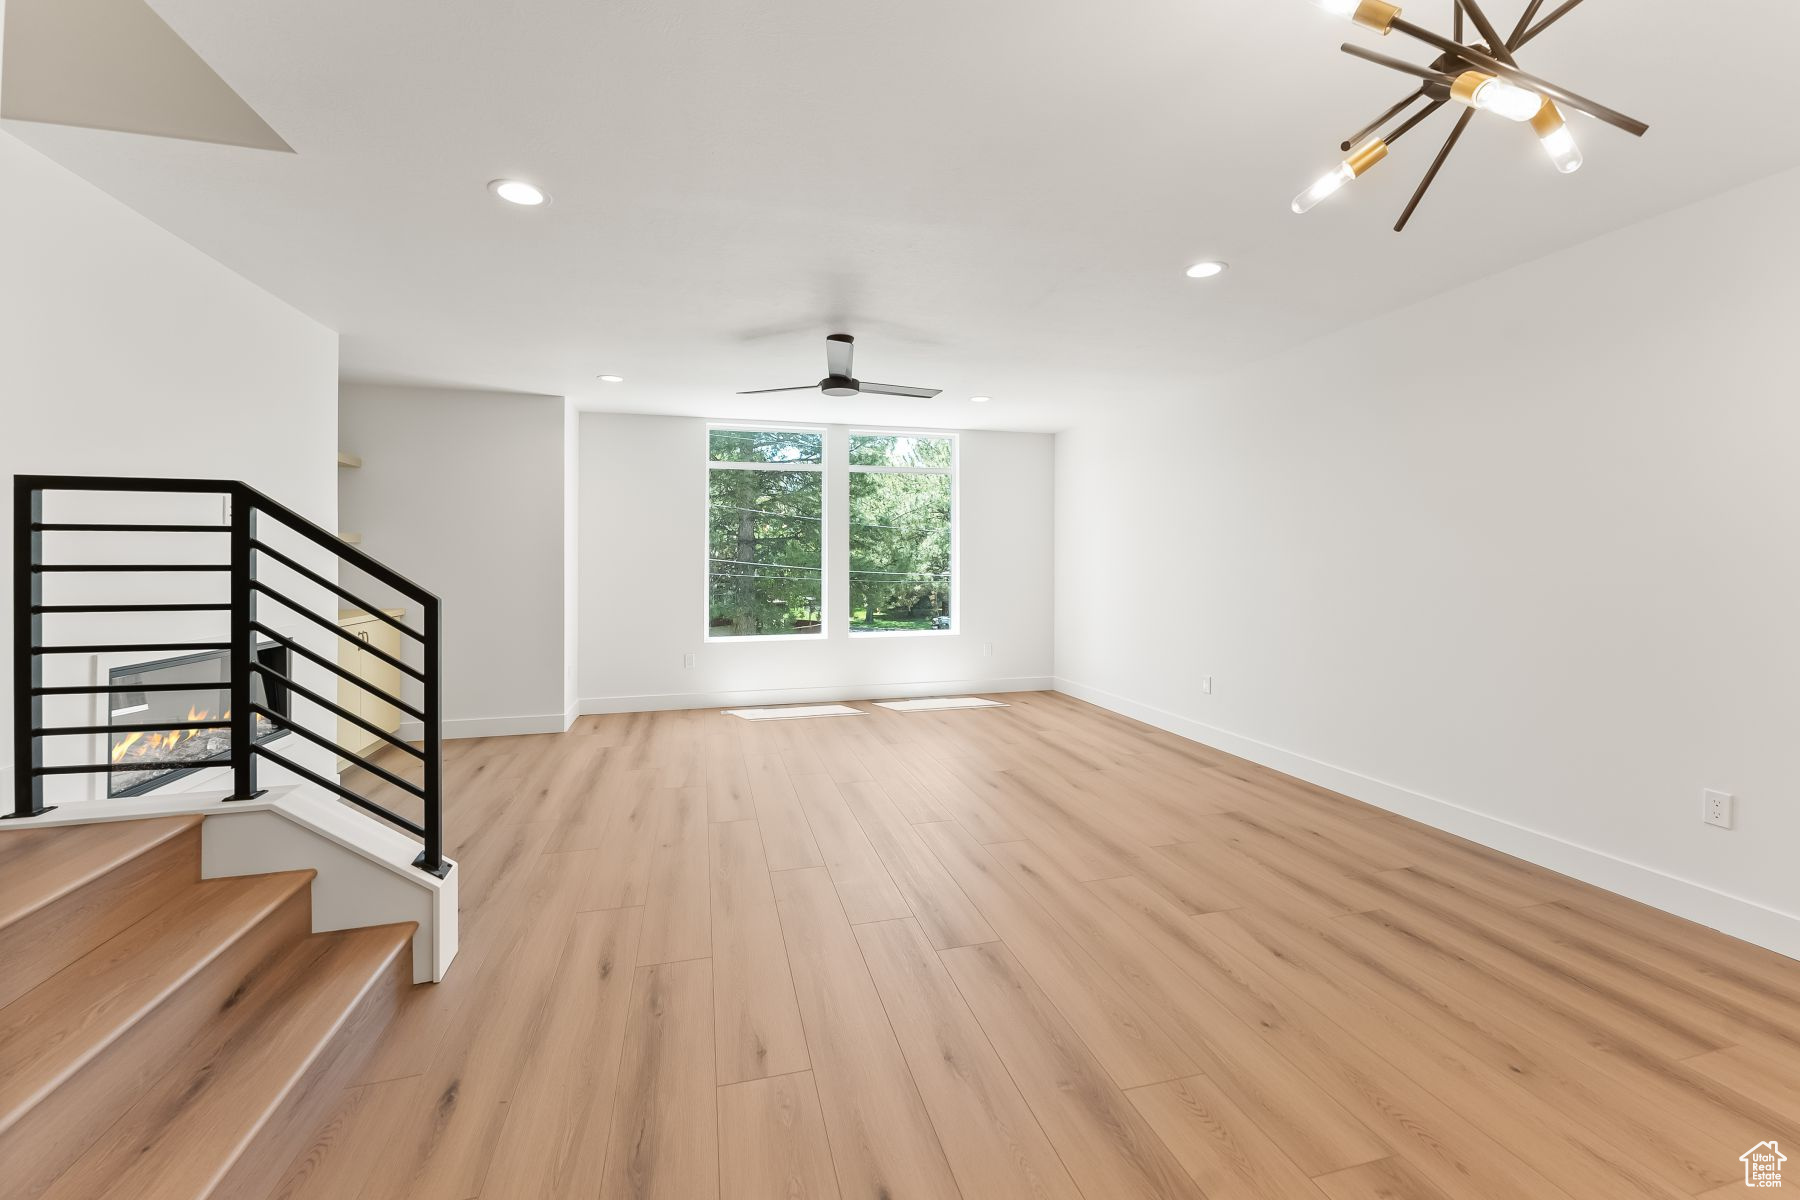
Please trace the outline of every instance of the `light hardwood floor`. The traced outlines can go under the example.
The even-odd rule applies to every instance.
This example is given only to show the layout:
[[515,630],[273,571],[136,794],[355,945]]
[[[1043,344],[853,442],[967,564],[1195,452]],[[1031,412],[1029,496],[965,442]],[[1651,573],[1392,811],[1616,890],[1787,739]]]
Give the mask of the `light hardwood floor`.
[[461,862],[462,952],[445,983],[413,990],[373,1060],[274,1195],[292,1200],[832,1200],[1183,1200],[1661,1200],[1742,1192],[1741,1154],[1765,1139],[1800,1148],[1800,964],[1057,694],[1032,693],[996,709],[749,724],[705,710],[583,718],[569,734],[453,742],[446,753],[450,852]]

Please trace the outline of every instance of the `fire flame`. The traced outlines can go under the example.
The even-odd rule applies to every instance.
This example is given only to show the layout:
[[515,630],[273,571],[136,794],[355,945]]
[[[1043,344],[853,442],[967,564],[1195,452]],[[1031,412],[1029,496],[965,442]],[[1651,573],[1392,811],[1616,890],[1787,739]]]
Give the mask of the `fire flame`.
[[[160,751],[170,749],[182,742],[197,737],[204,731],[197,728],[177,728],[164,731],[149,732],[135,731],[124,734],[122,739],[111,750],[111,762],[118,763],[129,755],[133,758],[147,758]],[[205,722],[213,719],[209,711],[191,706],[185,720],[192,722]],[[229,720],[232,712],[228,709],[220,719]]]

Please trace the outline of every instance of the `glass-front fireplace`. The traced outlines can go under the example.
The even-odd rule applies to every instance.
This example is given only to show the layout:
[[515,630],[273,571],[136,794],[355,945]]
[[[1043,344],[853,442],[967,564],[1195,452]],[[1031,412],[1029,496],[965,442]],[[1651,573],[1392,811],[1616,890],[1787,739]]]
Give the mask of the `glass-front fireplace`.
[[[110,668],[110,684],[127,689],[139,684],[193,684],[176,690],[125,691],[112,694],[109,726],[132,726],[228,719],[230,714],[229,660],[226,652],[218,651]],[[162,769],[113,770],[108,773],[108,796],[117,797],[143,793],[200,769],[228,764],[231,741],[228,729],[171,729],[116,731],[108,733],[110,760],[112,764],[155,765]],[[279,685],[268,686],[262,673],[252,673],[252,693],[257,703],[286,717],[289,711],[288,689]],[[258,646],[257,658],[273,672],[287,674],[289,651],[272,642]],[[259,713],[255,716],[255,742],[271,741],[285,734]]]

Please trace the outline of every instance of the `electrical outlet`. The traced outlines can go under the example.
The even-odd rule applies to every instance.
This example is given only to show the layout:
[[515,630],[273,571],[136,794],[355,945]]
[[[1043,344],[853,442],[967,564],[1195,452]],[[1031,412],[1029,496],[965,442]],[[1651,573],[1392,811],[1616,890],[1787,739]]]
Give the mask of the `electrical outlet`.
[[1209,675],[1202,677],[1201,687],[1204,694],[1212,694],[1213,690],[1213,677]]
[[993,642],[983,642],[983,653],[984,657],[993,657]]
[[683,657],[683,665],[685,669],[692,669],[695,664],[695,655],[691,652],[686,652]]
[[1731,794],[1720,791],[1707,789],[1703,793],[1703,819],[1707,824],[1729,829],[1734,826],[1734,798]]

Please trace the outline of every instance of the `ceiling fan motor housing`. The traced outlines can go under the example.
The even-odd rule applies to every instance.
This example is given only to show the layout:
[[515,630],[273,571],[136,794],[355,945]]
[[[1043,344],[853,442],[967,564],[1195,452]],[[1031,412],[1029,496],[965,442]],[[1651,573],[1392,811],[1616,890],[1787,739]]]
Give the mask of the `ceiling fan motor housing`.
[[860,391],[858,381],[850,377],[838,375],[829,375],[820,381],[819,387],[826,396],[840,397],[857,396]]

